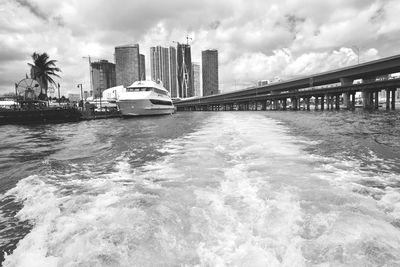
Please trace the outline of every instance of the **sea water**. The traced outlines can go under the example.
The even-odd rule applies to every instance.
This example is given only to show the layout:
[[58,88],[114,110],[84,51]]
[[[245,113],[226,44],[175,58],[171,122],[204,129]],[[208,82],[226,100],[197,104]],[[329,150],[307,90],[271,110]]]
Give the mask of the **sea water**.
[[3,266],[400,266],[400,112],[328,111],[323,112],[182,112],[171,116],[91,121],[64,124],[0,126],[0,186],[1,192],[0,243],[4,257]]

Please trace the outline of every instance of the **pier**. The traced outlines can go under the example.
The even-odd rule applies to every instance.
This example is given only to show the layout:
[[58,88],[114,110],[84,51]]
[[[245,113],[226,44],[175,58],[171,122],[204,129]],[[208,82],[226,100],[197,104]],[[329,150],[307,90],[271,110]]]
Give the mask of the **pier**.
[[[340,108],[353,109],[360,105],[357,101],[356,94],[360,96],[361,105],[365,109],[378,109],[380,105],[380,94],[382,101],[384,98],[384,105],[387,110],[394,110],[396,107],[396,99],[395,94],[397,89],[400,88],[400,78],[392,78],[388,75],[400,72],[400,55],[389,57],[356,65],[304,77],[267,85],[248,88],[241,90],[210,96],[186,99],[174,102],[178,111],[199,111],[266,110],[339,110]],[[380,92],[384,92],[383,98]]]

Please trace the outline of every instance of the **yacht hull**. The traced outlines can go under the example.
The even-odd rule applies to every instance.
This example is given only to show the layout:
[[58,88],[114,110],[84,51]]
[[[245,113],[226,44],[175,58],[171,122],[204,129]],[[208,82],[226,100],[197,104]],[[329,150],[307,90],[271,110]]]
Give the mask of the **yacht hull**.
[[121,100],[117,101],[117,104],[122,116],[140,116],[145,115],[143,116],[150,115],[166,115],[174,113],[175,109],[173,105],[161,105],[153,104],[147,99],[141,99],[137,100]]

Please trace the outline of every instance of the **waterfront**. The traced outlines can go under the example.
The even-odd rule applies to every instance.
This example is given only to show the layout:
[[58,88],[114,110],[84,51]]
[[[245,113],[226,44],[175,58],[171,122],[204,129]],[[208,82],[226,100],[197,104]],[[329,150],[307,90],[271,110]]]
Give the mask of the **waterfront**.
[[76,123],[29,126],[7,125],[0,126],[0,149],[1,229],[0,234],[2,249],[12,255],[6,257],[6,266],[220,266],[320,266],[324,264],[335,266],[395,266],[400,264],[400,112],[368,112],[360,111],[322,112],[185,112],[163,117],[87,121]]

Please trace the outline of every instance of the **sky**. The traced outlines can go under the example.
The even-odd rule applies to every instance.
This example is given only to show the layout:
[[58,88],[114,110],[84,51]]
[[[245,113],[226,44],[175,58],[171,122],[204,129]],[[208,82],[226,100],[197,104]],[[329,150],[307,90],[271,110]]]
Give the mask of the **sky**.
[[258,80],[289,79],[347,66],[393,55],[400,54],[400,0],[339,0],[331,1],[309,0],[142,0],[0,0],[0,94],[14,91],[14,84],[28,75],[32,52],[45,53],[57,61],[57,66],[62,70],[61,79],[56,79],[60,84],[62,94],[79,93],[78,84],[83,83],[83,90],[90,90],[88,55],[94,60],[105,59],[114,62],[114,46],[139,43],[141,54],[146,55],[146,76],[150,78],[150,61],[149,52],[151,45],[176,46],[176,42],[184,43],[189,35],[192,52],[192,61],[201,63],[201,50],[217,49],[219,54],[219,85],[222,93],[255,85]]

